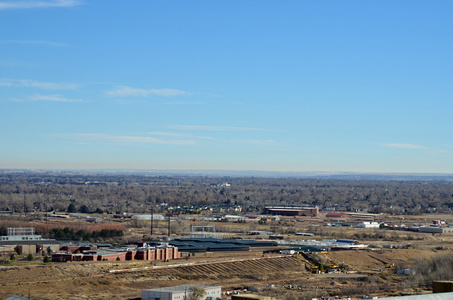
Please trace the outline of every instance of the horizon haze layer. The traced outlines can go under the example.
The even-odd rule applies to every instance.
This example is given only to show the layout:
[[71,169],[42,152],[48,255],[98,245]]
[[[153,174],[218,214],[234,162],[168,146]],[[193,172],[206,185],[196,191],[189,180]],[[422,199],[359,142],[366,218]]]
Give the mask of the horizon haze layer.
[[309,172],[292,172],[270,171],[246,170],[163,170],[139,169],[141,170],[133,169],[0,169],[0,174],[47,174],[51,176],[82,175],[127,175],[150,176],[196,176],[242,178],[246,177],[269,178],[289,178],[312,179],[352,180],[402,180],[400,181],[412,180],[433,181],[431,180],[453,181],[453,173],[371,173],[349,172],[319,172],[315,171]]

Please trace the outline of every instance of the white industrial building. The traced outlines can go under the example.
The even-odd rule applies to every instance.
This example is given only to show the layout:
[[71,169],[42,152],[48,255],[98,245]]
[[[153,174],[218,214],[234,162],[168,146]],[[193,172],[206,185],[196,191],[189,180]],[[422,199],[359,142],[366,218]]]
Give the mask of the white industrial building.
[[363,222],[359,224],[358,223],[357,228],[378,228],[380,227],[380,223],[378,222]]
[[152,219],[156,221],[160,221],[165,220],[164,216],[159,214],[153,214],[151,218],[151,214],[145,214],[143,215],[134,215],[130,218],[133,220],[141,220],[148,221]]
[[142,300],[183,300],[188,299],[191,292],[191,288],[196,286],[205,290],[206,292],[204,299],[213,300],[221,297],[221,286],[196,285],[191,284],[189,285],[185,285],[169,287],[153,289],[146,290],[142,290]]
[[42,235],[36,235],[35,232],[34,228],[30,227],[26,227],[28,228],[7,228],[7,236],[0,236],[0,240],[3,241],[38,241],[43,240],[41,236]]

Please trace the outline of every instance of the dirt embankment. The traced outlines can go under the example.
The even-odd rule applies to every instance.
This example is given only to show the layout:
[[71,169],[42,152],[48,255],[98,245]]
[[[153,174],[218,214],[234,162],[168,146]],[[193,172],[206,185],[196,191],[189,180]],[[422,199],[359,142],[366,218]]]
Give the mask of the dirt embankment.
[[[365,274],[364,278],[347,274],[312,274],[306,271],[304,262],[296,257],[262,257],[260,252],[232,253],[219,253],[211,256],[203,255],[187,260],[172,261],[168,263],[158,262],[153,265],[149,262],[116,262],[70,263],[52,264],[44,266],[22,266],[0,267],[0,299],[15,295],[27,297],[30,293],[31,299],[134,299],[139,298],[143,289],[194,283],[203,284],[221,285],[225,291],[238,287],[256,287],[264,291],[266,283],[275,285],[274,294],[286,293],[288,286],[297,287],[297,290],[288,290],[292,293],[302,293],[308,290],[321,290],[331,292],[340,292],[362,284],[368,277],[366,272],[374,272],[375,285],[392,286],[398,287],[392,276],[388,276],[385,282],[378,277],[381,271],[390,274],[395,271],[387,268],[385,264],[408,265],[414,259],[424,259],[440,253],[434,250],[410,249],[382,249],[384,250],[341,251],[324,254],[326,260],[336,264],[345,264],[352,270]],[[129,272],[112,272],[110,271],[129,269]],[[178,267],[169,266],[176,264],[186,264]],[[404,280],[400,278],[396,281]]]
[[328,255],[331,260],[338,264],[344,263],[348,265],[352,270],[365,272],[371,270],[382,269],[386,268],[386,264],[395,264],[396,267],[410,266],[413,260],[418,259],[423,259],[435,255],[436,252],[431,250],[411,249],[387,249],[383,250],[371,250],[349,251],[344,251],[330,252]]
[[[268,280],[285,279],[305,271],[303,263],[294,257],[269,258],[220,263],[202,263],[197,265],[140,270],[112,274],[109,270],[130,269],[132,265],[126,263],[92,264],[53,264],[49,266],[23,267],[8,267],[0,269],[0,297],[6,297],[13,295],[27,296],[29,291],[33,299],[131,299],[139,297],[142,289],[193,283],[222,285],[225,289],[241,286],[254,286],[258,284],[263,285]],[[153,267],[148,262],[147,267]],[[140,267],[138,263],[134,267]]]

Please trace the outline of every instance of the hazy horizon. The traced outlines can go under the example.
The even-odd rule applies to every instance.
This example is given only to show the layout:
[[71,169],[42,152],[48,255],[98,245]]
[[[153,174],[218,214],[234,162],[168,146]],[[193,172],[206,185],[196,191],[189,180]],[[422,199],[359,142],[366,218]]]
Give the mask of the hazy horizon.
[[241,170],[223,170],[183,169],[43,169],[28,169],[0,168],[0,173],[12,173],[16,172],[25,173],[55,173],[65,175],[77,175],[90,174],[95,176],[108,174],[143,175],[182,176],[206,176],[221,177],[225,176],[230,177],[246,177],[279,178],[287,178],[291,177],[296,178],[352,178],[360,180],[364,180],[374,178],[383,179],[388,178],[402,180],[414,178],[429,178],[433,179],[437,178],[444,179],[453,180],[453,173],[405,173],[353,172],[339,171],[335,172],[319,171],[307,171],[303,172],[289,171]]

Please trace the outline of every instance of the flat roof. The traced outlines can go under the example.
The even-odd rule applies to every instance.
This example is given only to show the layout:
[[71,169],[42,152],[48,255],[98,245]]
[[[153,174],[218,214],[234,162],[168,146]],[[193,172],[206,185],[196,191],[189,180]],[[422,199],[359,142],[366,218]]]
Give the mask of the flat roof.
[[289,208],[268,208],[269,211],[280,211],[293,212],[297,212],[307,210],[305,209]]
[[380,299],[384,300],[446,300],[453,299],[453,293],[451,292],[448,292],[444,293],[440,293],[426,294],[420,295],[400,296],[384,298],[380,298]]
[[265,206],[266,209],[298,209],[316,209],[319,207],[315,206]]
[[115,255],[127,253],[127,250],[118,249],[109,249],[107,250],[102,250],[96,251],[97,252],[92,254],[103,255]]
[[198,287],[206,289],[213,288],[221,288],[221,286],[203,285],[190,284],[188,285],[184,285],[168,287],[152,289],[146,289],[146,291],[152,291],[171,292],[183,292],[187,291],[192,287]]

